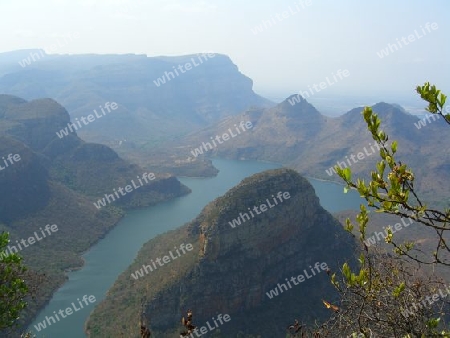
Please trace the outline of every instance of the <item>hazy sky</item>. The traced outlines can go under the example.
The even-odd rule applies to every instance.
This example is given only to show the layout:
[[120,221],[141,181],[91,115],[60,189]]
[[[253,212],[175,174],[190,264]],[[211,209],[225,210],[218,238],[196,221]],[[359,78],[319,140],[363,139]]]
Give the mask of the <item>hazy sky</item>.
[[[0,26],[1,52],[27,48],[47,48],[63,36],[79,34],[78,38],[71,38],[66,46],[58,48],[57,53],[143,53],[149,56],[187,54],[210,51],[229,55],[241,72],[253,79],[257,93],[283,96],[304,90],[329,78],[334,84],[314,93],[317,97],[331,95],[367,95],[374,91],[378,94],[413,92],[415,85],[429,80],[450,94],[449,70],[450,50],[450,1],[382,0],[371,1],[351,0],[246,0],[210,0],[206,1],[186,0],[38,0],[1,0],[0,5],[1,21]],[[331,76],[339,70],[348,70],[349,76],[334,81]],[[391,46],[389,54],[381,58],[377,54],[389,44],[397,44],[398,50]],[[263,30],[255,34],[257,25]]]

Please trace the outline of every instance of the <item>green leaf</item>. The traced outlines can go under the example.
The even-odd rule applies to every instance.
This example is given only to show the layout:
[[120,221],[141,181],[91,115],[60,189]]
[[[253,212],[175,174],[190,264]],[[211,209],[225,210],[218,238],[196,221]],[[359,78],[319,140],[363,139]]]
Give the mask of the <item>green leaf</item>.
[[381,161],[377,163],[377,169],[381,177],[383,176],[385,168],[385,162],[383,161]]
[[397,141],[393,141],[391,145],[392,152],[395,153],[397,150]]
[[446,100],[447,96],[441,93],[440,97],[439,98],[439,103],[442,109],[443,106],[444,107]]
[[351,279],[351,272],[349,267],[347,263],[344,263],[342,270],[343,274],[347,281],[350,281]]
[[365,107],[362,113],[365,120],[368,120],[369,118],[372,114],[372,109],[369,107]]
[[350,182],[351,178],[351,172],[350,168],[345,168],[343,171],[344,177],[347,182]]
[[361,254],[358,260],[362,266],[365,262],[365,256],[362,254]]
[[393,296],[395,297],[399,297],[402,292],[404,291],[405,287],[405,282],[401,282],[400,285],[393,290]]
[[352,232],[353,228],[354,228],[352,222],[351,224],[350,218],[349,220],[347,217],[346,222],[345,230],[349,232]]

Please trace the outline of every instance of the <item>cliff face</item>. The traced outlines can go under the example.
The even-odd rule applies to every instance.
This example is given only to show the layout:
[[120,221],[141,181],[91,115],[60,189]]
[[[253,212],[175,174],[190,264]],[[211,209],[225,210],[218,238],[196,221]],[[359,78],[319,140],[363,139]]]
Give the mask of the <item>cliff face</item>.
[[[199,240],[199,259],[197,265],[180,281],[179,298],[175,302],[173,295],[174,289],[162,293],[155,303],[150,303],[147,313],[179,313],[180,309],[189,308],[195,309],[197,322],[202,323],[217,313],[228,313],[233,319],[233,329],[246,330],[255,325],[262,325],[260,321],[263,317],[265,322],[277,326],[284,322],[290,315],[311,318],[325,314],[320,309],[320,294],[331,290],[326,274],[318,275],[309,283],[301,284],[284,292],[288,295],[281,300],[269,298],[266,294],[280,283],[286,283],[285,279],[300,275],[305,269],[311,273],[309,267],[317,263],[327,262],[330,267],[336,267],[336,260],[350,255],[349,249],[343,241],[337,238],[344,233],[339,224],[321,207],[312,187],[306,180],[291,170],[283,169],[256,175],[246,180],[206,207],[202,214],[188,226],[190,234]],[[245,212],[252,217],[248,208],[265,204],[270,209],[258,215],[252,210],[254,217],[233,228],[229,223]],[[155,329],[167,327],[165,320],[159,321],[157,316],[152,316],[152,324]],[[279,192],[288,192],[290,197],[282,202],[276,197]],[[292,309],[273,312],[277,307],[273,303],[278,302],[280,307],[292,305]],[[316,306],[307,309],[303,304],[313,304],[315,300]],[[275,206],[274,195],[279,204]],[[252,330],[255,334],[264,332]]]
[[[181,64],[181,65],[197,63],[199,65],[156,88],[149,88],[149,93],[160,94],[155,97],[158,101],[165,96],[169,106],[174,108],[172,113],[179,114],[183,119],[191,115],[191,120],[201,124],[215,122],[227,116],[237,114],[253,105],[267,106],[269,102],[255,94],[252,89],[253,81],[239,71],[237,67],[228,56],[217,54],[200,54],[177,57],[167,57],[157,58],[165,63],[159,66],[159,73],[155,71],[155,76],[159,77]],[[181,102],[173,99],[178,97],[182,98]],[[200,60],[204,63],[199,64]]]
[[[225,337],[234,337],[239,331],[273,337],[285,335],[285,328],[291,319],[298,318],[306,322],[328,314],[323,307],[322,298],[330,299],[333,295],[328,276],[324,270],[312,275],[311,268],[317,263],[326,263],[330,269],[336,270],[338,264],[351,257],[353,244],[338,222],[321,207],[312,187],[306,180],[292,170],[280,169],[258,174],[246,179],[223,196],[208,204],[198,217],[182,228],[153,240],[145,245],[135,262],[119,279],[109,292],[108,297],[94,312],[93,319],[88,325],[92,332],[109,333],[107,326],[101,325],[99,318],[113,317],[122,322],[134,321],[131,317],[124,320],[120,302],[127,302],[127,308],[132,307],[133,299],[144,294],[148,300],[145,311],[154,331],[165,336],[179,325],[180,314],[190,307],[194,312],[194,324],[200,326],[219,313],[231,315],[231,321],[220,328]],[[152,273],[132,283],[132,287],[126,287],[130,274],[164,252],[162,248],[181,240],[194,246],[193,256],[178,267],[174,261],[164,272]],[[311,277],[295,286],[292,281],[278,296],[267,297],[269,292],[279,284],[305,273]],[[250,217],[233,228],[230,224],[246,211]],[[171,278],[164,283],[160,282],[163,273]],[[258,206],[259,215],[254,210],[254,206]],[[268,208],[262,213],[264,203]],[[287,200],[278,196],[290,196]],[[248,208],[253,210],[253,219]],[[275,205],[274,196],[279,203]]]
[[[80,256],[110,230],[123,215],[123,208],[145,206],[188,193],[189,189],[180,183],[175,177],[165,174],[160,174],[153,180],[126,195],[110,206],[98,210],[92,203],[105,194],[111,194],[117,187],[124,187],[137,176],[141,177],[146,171],[125,161],[107,146],[87,143],[83,141],[74,133],[62,138],[55,134],[69,122],[69,115],[63,107],[53,100],[43,99],[28,102],[22,99],[0,94],[0,231],[9,231],[11,243],[24,238],[29,238],[33,232],[47,224],[56,224],[59,232],[38,246],[32,246],[20,253],[24,258],[25,265],[32,271],[38,271],[49,276],[38,288],[38,294],[19,324],[29,321],[32,317],[49,298],[54,289],[63,283],[65,276],[63,271],[81,266],[82,262]],[[53,257],[52,264],[48,263],[48,257]],[[5,332],[9,336],[14,336],[12,332]]]
[[[42,208],[48,203],[50,196],[50,191],[48,181],[48,173],[46,169],[42,164],[41,158],[28,147],[22,143],[10,137],[0,135],[0,157],[3,157],[0,161],[0,221],[10,221],[24,216],[34,212]],[[8,160],[8,154],[12,154],[12,161]],[[18,162],[14,161],[14,155]],[[2,160],[6,158],[6,163]]]
[[[275,170],[278,175],[272,176],[268,173],[254,175],[251,180],[244,181],[220,198],[211,203],[194,223],[190,225],[191,232],[199,236],[202,248],[201,253],[206,261],[213,261],[232,254],[243,255],[247,258],[254,258],[264,256],[274,251],[279,243],[285,243],[289,241],[297,241],[296,236],[300,230],[309,231],[313,224],[320,222],[317,217],[326,216],[316,212],[320,207],[318,198],[316,197],[313,189],[306,179],[298,177],[294,172],[286,169]],[[249,215],[250,219],[234,228],[229,224],[232,220],[238,217],[240,213]],[[260,215],[251,210],[255,205],[259,206],[261,202],[271,208]],[[279,192],[288,192],[289,199],[277,198]],[[292,227],[292,221],[301,222],[302,227]],[[246,238],[245,242],[239,239]]]
[[[30,58],[31,53],[44,53],[39,50],[25,50],[12,53],[0,53],[0,92],[33,100],[43,97],[49,97],[60,103],[68,110],[72,121],[80,121],[109,102],[117,103],[118,109],[78,129],[77,135],[85,141],[104,144],[118,152],[121,157],[150,171],[162,173],[170,172],[175,175],[209,176],[218,172],[207,161],[195,162],[186,161],[190,151],[183,153],[182,158],[173,161],[170,157],[174,149],[164,150],[160,155],[152,151],[155,145],[167,144],[182,136],[210,125],[226,117],[238,114],[252,106],[269,107],[272,103],[253,92],[253,81],[243,74],[228,56],[219,54],[197,54],[169,57],[148,57],[144,55],[48,55],[24,68],[18,66],[17,60]],[[13,132],[17,137],[27,139],[26,127],[23,123]],[[58,130],[67,127],[68,118]],[[34,139],[37,146],[43,141]],[[41,123],[50,124],[41,118]],[[0,95],[0,112],[2,107]]]
[[1,130],[26,144],[36,151],[41,152],[53,139],[57,138],[55,132],[60,130],[61,126],[66,125],[70,120],[68,115],[65,109],[55,101],[50,99],[40,99],[29,102],[21,102],[13,97],[5,95],[0,95],[0,101],[4,101],[4,108],[1,114],[2,120]]
[[[0,92],[23,97],[28,100],[44,97],[50,97],[56,100],[69,110],[72,120],[86,116],[106,102],[116,102],[120,108],[99,121],[85,126],[77,132],[85,141],[102,143],[117,149],[130,146],[129,151],[133,150],[133,143],[141,145],[150,142],[168,140],[220,120],[226,116],[235,115],[253,105],[268,106],[270,102],[254,93],[252,80],[241,73],[228,56],[217,54],[197,54],[174,57],[147,57],[143,55],[69,55],[47,56],[23,69],[13,67],[2,75],[1,66],[6,62],[0,53]],[[119,142],[127,140],[125,144]]]
[[[41,99],[28,102],[12,96],[0,95],[0,133],[23,145],[27,152],[34,155],[31,166],[41,166],[40,170],[25,171],[27,175],[35,171],[35,175],[43,170],[46,174],[40,179],[35,179],[34,187],[44,184],[47,179],[58,182],[75,191],[91,197],[100,197],[116,188],[127,185],[131,179],[143,174],[145,170],[127,162],[121,158],[109,147],[99,144],[86,143],[79,138],[75,131],[63,137],[57,136],[57,132],[66,127],[70,120],[69,114],[63,107],[53,100],[49,99]],[[153,182],[119,200],[117,204],[128,207],[144,206],[187,193],[189,189],[180,184],[177,179],[168,175],[160,174]],[[21,169],[24,165],[18,165]],[[15,184],[21,186],[20,182]],[[7,147],[6,143],[3,148]]]

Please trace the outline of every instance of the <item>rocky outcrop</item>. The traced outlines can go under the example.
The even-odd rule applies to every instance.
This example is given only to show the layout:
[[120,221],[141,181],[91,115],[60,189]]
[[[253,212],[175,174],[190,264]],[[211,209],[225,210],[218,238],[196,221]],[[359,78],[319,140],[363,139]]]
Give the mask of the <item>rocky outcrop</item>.
[[48,172],[42,163],[42,159],[28,147],[22,143],[8,136],[0,135],[0,222],[10,222],[19,218],[25,217],[42,208],[46,205],[50,197],[50,191],[48,181]]
[[[321,270],[314,275],[310,270],[318,263],[324,263],[333,271],[345,260],[351,260],[354,244],[351,238],[331,215],[321,207],[310,183],[293,170],[277,169],[258,174],[244,180],[237,186],[205,207],[199,216],[182,228],[152,240],[144,246],[135,262],[119,279],[108,294],[108,298],[94,312],[94,318],[117,318],[121,323],[130,321],[121,316],[126,312],[133,314],[133,300],[138,295],[148,299],[145,310],[154,332],[167,336],[176,327],[182,313],[189,309],[195,311],[195,325],[201,325],[219,313],[231,315],[231,321],[219,329],[225,337],[235,337],[239,331],[270,337],[284,336],[287,323],[295,317],[309,323],[329,314],[321,302],[322,298],[333,299],[333,291],[326,271]],[[157,273],[152,273],[129,285],[129,274],[165,252],[160,248],[173,246],[176,242],[193,243],[195,256],[186,259],[181,267],[177,261]],[[88,326],[107,335],[109,330],[94,319]],[[277,288],[279,283],[286,284],[286,288],[275,297],[270,291]],[[295,286],[290,278],[305,275],[305,280]],[[249,215],[240,225],[231,223],[245,213]],[[126,309],[119,306],[123,302],[127,303]],[[255,205],[260,213],[256,214]],[[162,279],[168,280],[162,285]],[[290,289],[286,279],[290,280]]]
[[[108,232],[124,214],[123,209],[150,205],[186,194],[191,191],[173,176],[166,174],[158,174],[155,179],[130,192],[124,197],[100,210],[92,202],[106,194],[112,194],[115,188],[124,187],[137,176],[141,177],[147,171],[122,159],[115,151],[105,145],[86,143],[73,133],[60,139],[55,132],[65,127],[69,121],[69,115],[61,105],[50,99],[42,99],[29,102],[16,97],[0,95],[0,223],[2,230],[10,233],[11,244],[23,238],[27,239],[35,231],[46,224],[57,224],[58,228],[58,236],[54,236],[42,244],[28,248],[20,253],[24,258],[25,265],[32,271],[38,271],[49,276],[39,287],[39,291],[26,314],[19,320],[17,329],[29,322],[33,316],[48,300],[55,289],[63,283],[66,270],[82,266],[81,254],[87,250]],[[0,333],[10,337],[19,335],[8,331]],[[53,257],[50,265],[48,257]]]
[[[70,120],[69,114],[60,104],[50,99],[40,99],[29,102],[12,96],[0,95],[0,134],[7,135],[27,148],[29,153],[33,153],[37,163],[42,166],[41,170],[35,170],[36,173],[45,171],[45,179],[35,179],[36,183],[28,186],[34,187],[45,184],[47,179],[58,182],[82,194],[93,197],[100,197],[107,193],[111,193],[113,189],[127,185],[131,179],[143,174],[145,170],[127,162],[118,156],[116,152],[105,145],[88,143],[81,140],[75,132],[69,132],[67,136],[59,137],[56,133],[66,127]],[[152,204],[188,193],[189,189],[181,184],[176,178],[163,174],[159,174],[156,180],[119,200],[117,204],[127,207],[138,207]],[[44,197],[39,202],[46,201]],[[22,183],[15,183],[20,187]]]
[[[317,262],[325,262],[332,268],[336,269],[339,258],[350,257],[351,247],[339,223],[321,207],[312,187],[307,181],[292,170],[281,169],[255,175],[247,179],[220,198],[209,204],[197,218],[188,225],[189,233],[199,241],[198,263],[173,289],[163,291],[154,303],[149,303],[148,313],[165,312],[167,316],[152,316],[152,324],[155,329],[167,327],[173,324],[166,321],[170,313],[175,314],[185,308],[195,309],[197,322],[202,323],[217,313],[228,313],[233,319],[230,332],[245,331],[262,334],[261,330],[255,330],[253,325],[264,326],[270,333],[269,323],[278,329],[285,319],[296,316],[311,319],[323,315],[320,302],[322,293],[332,292],[325,271],[312,278],[310,283],[301,284],[285,292],[287,296],[281,294],[279,299],[271,299],[265,294],[281,283],[286,283],[285,279],[302,274],[304,269],[312,275],[310,268]],[[229,223],[246,212],[250,218],[234,228]],[[257,215],[253,208],[265,204],[269,210]],[[289,194],[290,199],[279,198],[279,192]],[[252,321],[253,315],[263,322]],[[308,309],[303,304],[315,304]],[[280,306],[278,311],[272,302]],[[280,310],[288,306],[293,306],[288,309]],[[252,210],[253,218],[248,208]]]
[[1,124],[0,131],[1,131],[21,141],[26,144],[35,151],[41,152],[51,141],[58,138],[55,132],[58,131],[70,121],[67,111],[59,104],[55,101],[50,99],[41,99],[30,102],[22,101],[18,98],[5,95],[0,95],[0,110],[3,105],[3,112],[0,113],[1,119]]

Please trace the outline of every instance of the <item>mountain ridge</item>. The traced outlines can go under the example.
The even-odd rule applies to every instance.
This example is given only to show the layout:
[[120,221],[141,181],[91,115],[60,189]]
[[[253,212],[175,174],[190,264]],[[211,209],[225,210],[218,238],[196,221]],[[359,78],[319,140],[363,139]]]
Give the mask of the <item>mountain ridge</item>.
[[[321,207],[312,187],[307,180],[291,169],[274,169],[247,178],[222,196],[209,203],[195,219],[176,230],[156,237],[143,246],[133,264],[120,275],[103,302],[97,306],[87,323],[87,330],[92,338],[120,332],[136,332],[140,299],[146,299],[144,313],[154,335],[173,336],[181,314],[189,308],[195,313],[195,325],[200,325],[218,313],[228,313],[233,320],[219,329],[227,337],[236,336],[239,331],[251,334],[268,334],[273,337],[284,331],[286,319],[295,316],[311,320],[328,315],[320,301],[332,288],[326,273],[320,273],[300,286],[290,288],[278,296],[270,298],[265,294],[281,283],[285,283],[285,277],[304,273],[317,263],[329,263],[329,267],[335,270],[339,261],[352,260],[354,243],[336,219]],[[181,243],[190,243],[195,250],[168,264],[137,279],[131,277],[132,273],[150,262],[150,258],[161,257]],[[290,192],[290,198],[232,229],[228,222],[250,207],[267,203],[266,199],[280,192]]]
[[[155,159],[147,155],[147,150],[198,129],[202,128],[230,115],[235,115],[252,106],[270,107],[273,103],[252,91],[253,81],[242,73],[229,57],[218,53],[211,57],[202,57],[203,62],[195,67],[190,59],[194,58],[198,64],[199,54],[149,57],[145,55],[128,54],[120,55],[108,54],[104,55],[94,54],[67,55],[47,54],[33,61],[30,55],[39,54],[40,50],[27,50],[20,53],[0,54],[0,92],[21,97],[30,100],[43,97],[51,97],[63,105],[68,111],[72,121],[87,116],[107,102],[116,102],[119,108],[101,120],[82,127],[77,132],[79,137],[89,142],[102,143],[114,149],[122,157],[148,170],[164,172],[166,159],[162,155]],[[183,172],[176,172],[182,175],[191,173],[197,176],[207,176],[218,172],[206,161],[187,164],[183,162]],[[176,67],[191,63],[191,68],[183,73]],[[29,65],[22,67],[18,64],[24,58],[30,58]],[[18,56],[16,64],[8,63],[14,56]],[[165,76],[165,84],[158,83],[160,78]]]
[[[18,323],[24,326],[29,323],[38,310],[44,306],[54,291],[63,284],[66,278],[65,271],[82,267],[81,255],[107,233],[123,216],[126,209],[151,205],[189,193],[190,189],[180,183],[175,177],[165,174],[157,174],[154,180],[100,210],[92,202],[106,193],[112,193],[113,189],[128,184],[129,180],[143,174],[145,170],[120,158],[118,154],[105,145],[85,143],[74,133],[62,139],[54,133],[70,120],[66,110],[54,100],[50,99],[27,101],[17,97],[1,95],[0,100],[0,157],[2,156],[0,171],[0,231],[9,231],[11,243],[27,238],[46,224],[56,224],[58,232],[35,245],[23,248],[20,252],[26,266],[44,280],[39,285],[34,299],[28,299],[29,306]],[[11,336],[18,333],[10,330],[0,333]],[[53,255],[52,264],[48,263],[49,255]]]
[[[172,166],[169,160],[166,166],[181,171],[173,162],[184,160],[187,166],[214,156],[232,159],[266,160],[282,164],[298,171],[303,175],[338,182],[342,182],[331,169],[340,162],[342,166],[350,166],[354,174],[369,179],[369,174],[379,157],[377,147],[368,130],[361,113],[364,108],[355,108],[339,117],[333,118],[324,116],[305,100],[292,106],[287,99],[275,107],[248,110],[237,116],[228,117],[216,124],[190,134],[153,152],[171,153]],[[450,179],[450,173],[442,170],[446,159],[450,153],[448,149],[441,149],[441,153],[436,152],[436,144],[450,140],[444,121],[431,121],[421,128],[416,128],[420,120],[394,104],[381,102],[372,106],[373,111],[378,114],[382,122],[381,128],[389,135],[390,140],[398,140],[398,158],[403,162],[407,162],[421,179],[416,185],[426,198],[433,202],[438,202],[447,195],[440,182]],[[197,157],[192,157],[190,151],[199,147],[212,136],[218,135],[240,121],[251,121],[253,128],[233,139],[206,151]],[[422,163],[428,163],[427,169],[423,167]]]

